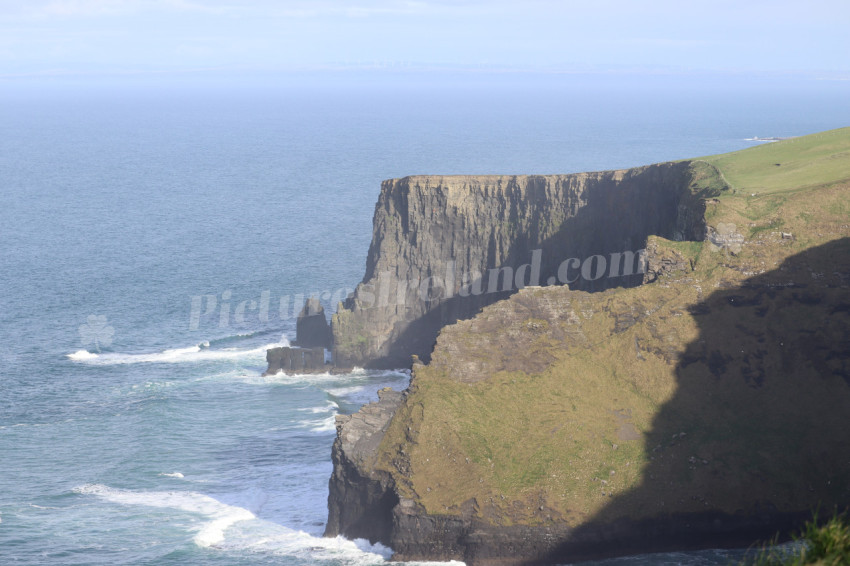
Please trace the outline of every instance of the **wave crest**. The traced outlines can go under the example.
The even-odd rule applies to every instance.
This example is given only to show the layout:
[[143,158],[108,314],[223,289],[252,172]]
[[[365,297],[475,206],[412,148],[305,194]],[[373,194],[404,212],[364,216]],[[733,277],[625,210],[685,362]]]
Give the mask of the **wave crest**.
[[224,531],[235,523],[257,518],[248,509],[225,504],[211,497],[195,492],[184,492],[162,491],[140,492],[118,489],[99,484],[87,484],[74,488],[73,492],[85,495],[93,495],[114,503],[126,505],[137,505],[161,508],[171,508],[202,515],[212,520],[203,524],[193,540],[198,546],[207,547],[221,543],[225,537]]
[[283,336],[280,342],[253,348],[237,348],[211,349],[208,342],[189,347],[164,350],[160,352],[140,354],[105,353],[96,354],[85,350],[80,350],[66,355],[70,360],[95,365],[112,365],[146,363],[193,363],[211,361],[258,358],[263,359],[270,348],[289,346],[289,341]]

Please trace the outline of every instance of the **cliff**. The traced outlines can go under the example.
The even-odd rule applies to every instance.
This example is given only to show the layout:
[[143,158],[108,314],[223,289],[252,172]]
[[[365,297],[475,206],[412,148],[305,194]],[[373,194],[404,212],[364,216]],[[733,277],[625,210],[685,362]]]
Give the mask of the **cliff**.
[[558,267],[567,259],[583,260],[597,254],[610,259],[612,253],[636,252],[644,248],[649,234],[676,239],[703,239],[702,204],[695,187],[699,185],[716,193],[720,188],[711,165],[684,162],[661,164],[627,170],[567,175],[527,176],[420,176],[384,181],[375,211],[373,234],[364,279],[332,318],[335,365],[342,367],[409,367],[413,354],[426,362],[441,327],[474,315],[482,307],[502,299],[523,286],[570,283],[575,288],[598,290],[613,286],[633,286],[643,281],[634,259],[622,257],[618,274],[595,277],[577,277]]
[[[563,563],[588,558],[653,551],[748,544],[794,527],[814,509],[850,505],[850,433],[845,420],[850,411],[850,188],[850,128],[709,158],[615,173],[589,174],[586,179],[611,178],[608,206],[616,223],[580,224],[602,234],[582,235],[568,225],[583,213],[569,215],[548,237],[528,239],[553,255],[541,274],[551,273],[556,259],[614,253],[628,231],[647,251],[641,281],[619,286],[607,276],[568,286],[525,287],[465,318],[452,311],[426,363],[415,363],[410,389],[338,422],[327,534],[361,536],[390,545],[399,559],[459,559],[471,564]],[[401,245],[395,261],[382,243],[367,280],[393,260],[404,274],[411,257],[422,258],[414,243],[438,239],[440,229]],[[654,220],[625,220],[617,205],[617,186],[639,212],[655,208]],[[676,182],[662,188],[627,189],[623,183],[649,173]],[[582,241],[562,255],[558,235],[568,232]],[[408,218],[406,234],[422,234],[429,221]],[[483,252],[449,247],[443,262]],[[356,294],[342,317],[360,321]],[[412,181],[385,183],[381,201],[395,194],[392,187]],[[388,344],[404,344],[392,333],[379,354],[387,360]],[[420,319],[392,310],[402,326]],[[499,261],[529,262],[520,256],[499,256]],[[640,201],[636,195],[655,194],[660,202]],[[581,193],[588,204],[597,201],[588,187]],[[381,527],[358,528],[368,516]],[[586,273],[595,277],[597,260]],[[368,336],[360,344],[379,344]],[[478,186],[493,186],[488,176]],[[587,218],[605,218],[600,210]]]
[[343,530],[349,538],[364,538],[374,541],[388,541],[393,531],[392,512],[399,502],[395,492],[391,474],[376,469],[377,452],[391,419],[402,402],[402,394],[388,389],[379,391],[379,401],[365,406],[355,415],[339,415],[336,420],[337,436],[332,449],[334,471],[330,482],[329,515],[325,533],[335,536]]

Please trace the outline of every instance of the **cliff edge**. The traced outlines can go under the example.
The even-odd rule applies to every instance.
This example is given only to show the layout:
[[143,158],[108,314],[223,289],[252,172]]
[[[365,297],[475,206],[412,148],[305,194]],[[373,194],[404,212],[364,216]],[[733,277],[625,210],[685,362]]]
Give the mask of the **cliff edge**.
[[410,367],[412,354],[427,362],[439,329],[446,325],[472,316],[483,307],[506,297],[523,286],[570,283],[575,288],[598,290],[613,286],[635,286],[643,281],[633,257],[624,258],[615,277],[577,278],[558,269],[565,260],[643,250],[648,236],[656,234],[675,240],[690,239],[703,240],[702,203],[693,187],[714,182],[710,190],[718,193],[722,186],[710,164],[682,162],[661,164],[626,170],[566,175],[515,176],[416,176],[384,181],[376,208],[372,241],[367,258],[366,273],[354,292],[338,309],[332,320],[335,365],[339,367]]

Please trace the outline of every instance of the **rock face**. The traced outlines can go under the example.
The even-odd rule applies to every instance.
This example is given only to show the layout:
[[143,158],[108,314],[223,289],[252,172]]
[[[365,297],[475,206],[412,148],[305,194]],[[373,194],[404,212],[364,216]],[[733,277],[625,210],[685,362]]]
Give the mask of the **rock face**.
[[325,315],[324,308],[316,297],[310,297],[306,301],[296,321],[296,345],[303,348],[320,348],[331,349],[332,343],[332,336],[330,326]]
[[365,538],[373,542],[390,540],[393,530],[393,511],[399,502],[390,475],[375,470],[375,459],[390,420],[401,403],[403,394],[389,389],[379,391],[379,401],[362,407],[358,413],[351,415],[339,415],[336,420],[337,436],[332,449],[334,472],[329,483],[329,515],[325,536],[335,536],[343,533],[350,538]]
[[[787,532],[808,518],[808,513],[781,515],[768,510],[756,517],[735,517],[719,513],[685,514],[672,514],[661,519],[636,521],[622,520],[612,523],[573,528],[563,524],[496,526],[476,518],[426,514],[410,500],[402,500],[393,513],[394,526],[390,540],[395,553],[393,561],[462,561],[469,566],[486,565],[535,565],[562,564],[634,554],[700,549],[712,546],[747,546],[755,540],[773,535],[778,531]],[[710,532],[712,543],[706,544],[705,534]]]
[[675,250],[659,248],[657,242],[653,241],[647,244],[646,253],[646,258],[644,278],[644,283],[651,283],[657,281],[659,278],[680,272],[686,273],[692,271],[694,267],[690,261],[683,256],[683,254]]
[[677,240],[704,238],[703,202],[689,189],[694,179],[693,166],[685,161],[626,170],[566,175],[528,176],[418,176],[384,181],[375,212],[373,234],[364,279],[332,318],[335,363],[341,367],[410,367],[412,354],[427,362],[439,328],[471,316],[484,307],[527,285],[569,284],[572,288],[593,290],[641,284],[643,277],[635,254],[645,247],[647,236],[654,234]]
[[262,376],[270,376],[282,371],[287,374],[298,373],[313,373],[326,371],[325,356],[325,348],[276,347],[267,350],[267,359],[268,367]]

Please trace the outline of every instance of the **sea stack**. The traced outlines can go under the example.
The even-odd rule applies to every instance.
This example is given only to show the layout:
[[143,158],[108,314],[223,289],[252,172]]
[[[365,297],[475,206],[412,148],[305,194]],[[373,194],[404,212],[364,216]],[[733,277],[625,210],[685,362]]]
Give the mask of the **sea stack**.
[[295,344],[300,347],[305,348],[321,348],[330,349],[332,345],[332,340],[331,329],[326,318],[324,308],[316,297],[310,297],[306,301],[297,319],[296,326],[296,337]]

